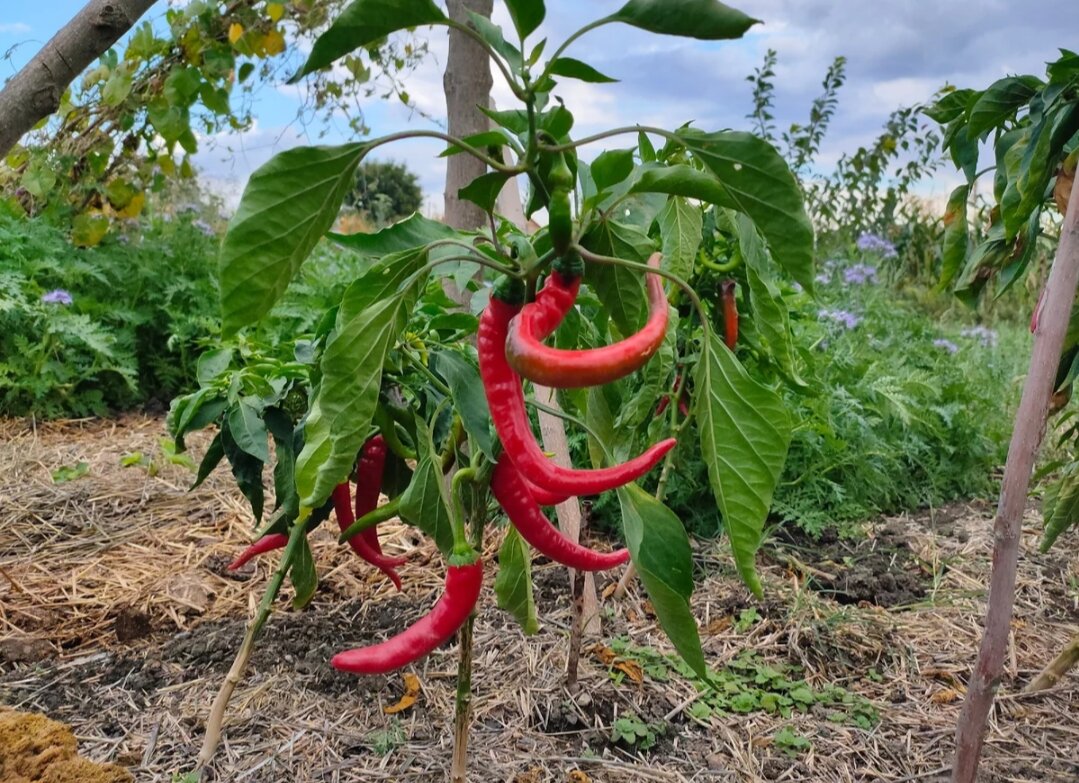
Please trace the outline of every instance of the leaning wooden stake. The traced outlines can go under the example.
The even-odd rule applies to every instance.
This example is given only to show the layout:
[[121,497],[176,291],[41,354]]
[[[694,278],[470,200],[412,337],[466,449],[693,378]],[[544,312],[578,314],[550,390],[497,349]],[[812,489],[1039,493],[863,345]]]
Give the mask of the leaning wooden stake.
[[985,726],[1003,666],[1013,609],[1022,516],[1036,455],[1045,431],[1046,417],[1079,279],[1079,181],[1078,177],[1072,188],[1069,207],[1063,225],[1057,254],[1047,282],[1044,300],[1035,335],[1030,368],[1026,379],[1007,458],[994,529],[994,546],[990,586],[984,633],[977,662],[972,673],[957,728],[952,783],[974,783],[983,743]]
[[1079,634],[1073,638],[1059,655],[1030,683],[1024,689],[1024,693],[1030,693],[1050,688],[1056,685],[1071,668],[1079,664]]

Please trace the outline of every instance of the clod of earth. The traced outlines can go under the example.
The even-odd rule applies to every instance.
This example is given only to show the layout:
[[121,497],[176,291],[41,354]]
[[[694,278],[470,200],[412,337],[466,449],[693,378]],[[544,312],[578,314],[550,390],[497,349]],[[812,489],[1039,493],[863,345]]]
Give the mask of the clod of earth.
[[0,779],[6,783],[132,783],[134,779],[128,771],[114,764],[98,764],[77,755],[75,738],[69,727],[62,723],[54,721],[39,713],[27,713],[3,710],[0,714]]

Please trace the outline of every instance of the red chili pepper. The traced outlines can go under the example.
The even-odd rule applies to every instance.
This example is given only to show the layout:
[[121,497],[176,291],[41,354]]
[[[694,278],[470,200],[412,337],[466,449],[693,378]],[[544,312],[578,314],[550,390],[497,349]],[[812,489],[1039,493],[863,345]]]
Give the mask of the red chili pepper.
[[333,657],[331,663],[336,669],[361,674],[386,674],[423,657],[451,638],[467,619],[477,602],[482,584],[483,568],[481,560],[477,559],[473,564],[448,567],[444,592],[430,613],[402,632],[380,643],[341,652]]
[[609,569],[625,563],[629,558],[629,551],[624,549],[609,553],[601,553],[575,543],[565,536],[547,520],[523,479],[509,460],[503,458],[495,466],[490,485],[492,494],[505,511],[510,521],[525,540],[540,553],[557,562],[575,569],[585,571],[595,571]]
[[528,419],[521,380],[513,371],[506,360],[505,346],[509,320],[520,311],[519,305],[509,303],[495,293],[481,316],[477,338],[480,372],[495,428],[509,458],[531,483],[545,490],[573,495],[598,494],[633,481],[653,468],[677,442],[672,438],[654,445],[637,457],[617,466],[593,470],[578,470],[562,467],[549,460],[536,442]]
[[[562,289],[565,279],[557,273],[551,273],[540,295],[548,293],[552,305],[536,307],[534,303],[526,305],[510,325],[505,351],[508,362],[519,375],[540,384],[557,388],[577,388],[607,384],[634,372],[646,363],[662,344],[668,324],[668,306],[660,275],[648,274],[649,319],[638,332],[610,345],[585,350],[564,350],[546,346],[541,342],[557,325],[557,320],[552,326],[549,321],[555,313],[565,314],[569,308],[558,309],[569,297],[569,289]],[[654,253],[649,260],[649,267],[658,268],[662,257],[660,253]]]
[[735,297],[735,288],[736,284],[733,279],[726,279],[721,282],[721,295],[725,329],[725,344],[732,351],[737,343],[739,328],[739,317]]
[[522,477],[524,480],[530,493],[536,502],[543,506],[555,506],[569,499],[572,495],[562,493],[552,492],[533,484]]
[[243,550],[239,556],[227,566],[227,570],[232,571],[236,570],[258,555],[285,547],[288,541],[288,536],[284,534],[267,534]]
[[[355,519],[359,519],[376,508],[378,504],[387,453],[387,444],[381,434],[375,434],[364,446],[359,459],[356,472],[357,484],[355,498]],[[363,530],[359,535],[373,550],[382,556],[382,551],[376,526]]]
[[[401,581],[394,567],[401,565],[406,562],[406,558],[391,558],[374,550],[362,536],[353,536],[348,542],[350,547],[363,559],[383,572],[393,583],[397,589],[401,591]],[[332,494],[334,506],[340,529],[344,532],[355,520],[349,484],[347,481],[336,486]]]

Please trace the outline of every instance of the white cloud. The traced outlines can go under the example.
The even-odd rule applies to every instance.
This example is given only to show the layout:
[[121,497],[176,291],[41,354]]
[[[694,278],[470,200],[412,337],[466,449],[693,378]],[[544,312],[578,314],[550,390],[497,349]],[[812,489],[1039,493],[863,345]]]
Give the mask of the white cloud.
[[0,23],[0,34],[23,34],[31,32],[31,27],[24,23],[16,22],[14,23]]

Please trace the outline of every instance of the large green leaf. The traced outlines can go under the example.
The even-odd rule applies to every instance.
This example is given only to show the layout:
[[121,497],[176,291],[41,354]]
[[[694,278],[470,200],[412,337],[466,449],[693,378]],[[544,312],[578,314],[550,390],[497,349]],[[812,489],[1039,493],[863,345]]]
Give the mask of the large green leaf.
[[655,33],[709,40],[732,39],[740,38],[753,25],[760,21],[715,0],[630,0],[618,11],[606,19],[625,23]]
[[664,268],[685,279],[692,276],[698,250],[702,240],[702,229],[703,221],[700,207],[692,204],[680,197],[671,197],[658,216],[662,245]]
[[[586,281],[593,289],[621,333],[626,336],[639,329],[647,319],[647,305],[644,293],[643,276],[636,271],[621,266],[601,264],[589,264],[586,268]],[[593,227],[582,239],[582,246],[599,254],[644,263],[654,250],[653,242],[641,230],[609,220],[604,220]]]
[[239,447],[230,432],[227,419],[222,423],[220,434],[222,451],[229,462],[233,475],[238,487],[251,506],[256,522],[261,521],[264,504],[264,491],[262,483],[263,462],[252,456]]
[[941,277],[939,285],[942,290],[949,286],[963,266],[968,251],[968,230],[967,207],[970,187],[967,183],[954,189],[949,197],[943,221],[945,230],[943,240]]
[[709,169],[721,182],[726,195],[723,205],[748,215],[754,221],[768,243],[774,258],[809,292],[813,287],[813,227],[805,211],[801,190],[785,161],[770,143],[748,133],[728,131],[707,134],[687,127],[677,132],[678,136],[695,157]]
[[228,424],[230,433],[240,449],[263,463],[269,462],[270,457],[267,439],[267,430],[261,416],[261,411],[246,397],[240,399],[239,403],[230,409],[228,415]]
[[696,407],[701,443],[701,456],[708,469],[709,480],[720,509],[740,575],[750,589],[759,596],[761,588],[755,567],[755,558],[773,494],[785,461],[791,437],[790,417],[779,394],[751,378],[734,356],[713,333],[703,348],[696,375]]
[[544,0],[506,0],[506,5],[514,25],[521,39],[525,39],[543,22],[546,10]]
[[414,27],[446,22],[446,16],[432,0],[356,0],[346,7],[325,32],[318,37],[305,64],[288,82],[294,83],[307,74],[325,67],[341,57],[353,51],[370,45],[392,33]]
[[228,334],[257,321],[267,313],[284,292],[317,242],[334,223],[346,194],[354,183],[354,173],[367,148],[364,144],[355,143],[336,147],[299,147],[276,155],[251,176],[223,243],[219,264],[219,275],[223,315],[223,331]]
[[400,509],[400,516],[421,530],[432,538],[442,553],[448,555],[453,549],[452,524],[446,487],[440,467],[441,458],[432,440],[432,433],[425,425],[421,425],[418,448],[420,459],[414,472],[412,482],[402,495]]
[[550,74],[572,78],[591,83],[608,83],[617,82],[618,80],[607,76],[586,63],[569,57],[560,57],[551,61],[547,69]]
[[1058,480],[1052,483],[1046,490],[1043,502],[1044,532],[1039,547],[1041,552],[1047,552],[1061,534],[1079,522],[1079,472],[1067,472]]
[[498,556],[498,571],[494,586],[498,607],[508,612],[517,620],[526,636],[536,633],[539,629],[534,600],[531,573],[530,553],[527,546],[515,528],[511,524],[508,528]]
[[800,377],[795,357],[796,353],[790,327],[788,309],[772,279],[773,265],[766,248],[753,222],[746,215],[738,215],[734,221],[741,251],[746,267],[746,275],[750,291],[754,322],[763,348],[773,357],[783,374],[796,386],[805,386]]
[[362,255],[374,258],[419,247],[435,241],[451,238],[458,235],[456,231],[442,223],[425,217],[419,213],[415,213],[405,219],[372,233],[339,234],[331,232],[327,235],[338,244]]
[[1037,90],[1044,86],[1039,78],[1029,76],[1009,76],[996,81],[980,95],[970,110],[967,131],[970,137],[975,138],[999,126],[1014,116],[1019,108],[1026,105]]
[[446,380],[455,408],[461,417],[463,425],[470,438],[492,462],[497,461],[494,439],[491,429],[491,415],[477,366],[458,353],[446,350],[432,353],[432,370]]
[[403,286],[421,267],[426,257],[424,249],[415,249],[386,257],[346,290],[338,312],[335,329],[329,338],[320,364],[321,381],[307,418],[304,431],[305,443],[297,462],[297,486],[302,506],[309,508],[319,508],[337,484],[345,480],[369,431],[377,403],[384,361],[406,323],[425,276],[413,277],[409,285]]
[[317,573],[312,553],[307,538],[303,537],[297,543],[297,549],[290,570],[290,576],[295,592],[293,599],[293,608],[300,609],[307,605],[316,593],[318,584]]
[[707,678],[707,669],[696,623],[689,606],[694,585],[692,555],[688,538],[680,521],[670,509],[634,484],[630,484],[618,490],[624,532],[630,553],[661,626],[685,662],[702,678]]
[[284,510],[284,517],[293,520],[297,518],[299,510],[299,502],[295,482],[295,470],[297,450],[299,438],[291,420],[287,414],[279,408],[274,407],[264,410],[263,419],[274,440],[275,449],[274,480],[274,490],[276,507]]

